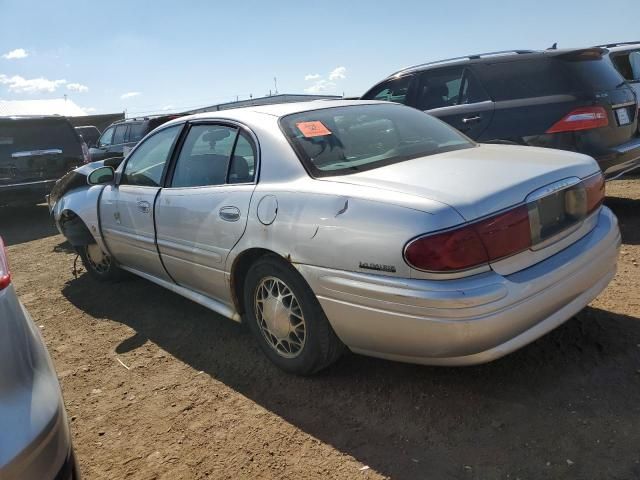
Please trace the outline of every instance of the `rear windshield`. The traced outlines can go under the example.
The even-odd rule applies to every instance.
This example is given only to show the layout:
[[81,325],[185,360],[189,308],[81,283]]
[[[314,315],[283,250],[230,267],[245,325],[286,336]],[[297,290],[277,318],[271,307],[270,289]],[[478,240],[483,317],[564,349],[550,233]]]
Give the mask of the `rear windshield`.
[[483,82],[493,99],[497,101],[576,93],[590,93],[613,90],[621,86],[623,79],[610,62],[600,56],[591,59],[564,57],[537,58],[517,61],[480,64],[473,67],[481,75]]
[[78,155],[81,151],[80,141],[74,129],[68,122],[61,120],[10,120],[0,121],[0,157],[6,157],[16,152],[52,149],[61,149],[65,155]]
[[328,108],[304,112],[285,116],[280,120],[281,128],[309,173],[315,177],[342,175],[376,168],[414,158],[455,150],[473,147],[473,143],[448,125],[418,110],[394,104],[370,104]]

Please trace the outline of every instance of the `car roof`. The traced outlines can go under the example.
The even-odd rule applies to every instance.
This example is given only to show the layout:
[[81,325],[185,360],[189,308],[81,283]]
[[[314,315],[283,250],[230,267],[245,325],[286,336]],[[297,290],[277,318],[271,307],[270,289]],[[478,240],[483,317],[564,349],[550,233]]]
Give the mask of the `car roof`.
[[399,70],[387,76],[383,81],[435,68],[472,64],[512,62],[513,61],[524,60],[543,57],[552,57],[583,52],[591,50],[598,51],[602,54],[606,53],[607,49],[600,47],[590,47],[588,48],[571,48],[559,49],[555,48],[544,50],[508,50],[475,54],[447,59],[443,59],[407,67]]
[[360,105],[373,104],[381,104],[390,105],[390,102],[362,100],[312,100],[314,101],[296,102],[253,106],[200,113],[192,115],[180,117],[163,125],[169,125],[186,121],[214,119],[225,119],[242,121],[243,119],[256,114],[266,115],[278,118],[292,114],[328,108]]
[[640,41],[638,42],[629,42],[617,44],[613,44],[603,45],[601,46],[607,48],[610,52],[615,53],[619,52],[624,51],[636,50],[640,48]]

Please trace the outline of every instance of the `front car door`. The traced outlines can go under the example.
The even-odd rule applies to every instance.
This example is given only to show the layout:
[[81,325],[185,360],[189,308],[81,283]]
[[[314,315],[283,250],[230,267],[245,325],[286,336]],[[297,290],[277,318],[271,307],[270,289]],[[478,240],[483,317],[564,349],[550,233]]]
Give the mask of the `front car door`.
[[256,139],[251,133],[238,125],[214,123],[192,124],[186,135],[166,187],[160,192],[156,206],[157,243],[164,265],[175,282],[182,286],[227,303],[231,303],[225,265],[230,251],[240,239],[245,230],[251,197],[255,188],[257,161]]
[[90,148],[90,155],[92,161],[97,161],[102,160],[108,157],[107,153],[112,144],[113,136],[115,128],[113,125],[104,131],[97,142],[95,147]]
[[428,70],[421,73],[416,83],[416,90],[412,99],[415,103],[413,106],[443,120],[471,138],[477,140],[481,140],[483,132],[487,129],[492,119],[494,111],[494,102],[490,99],[472,70],[466,66],[458,66]]
[[106,186],[100,200],[100,220],[103,237],[112,256],[122,266],[166,280],[170,280],[161,262],[156,245],[156,238],[154,220],[154,206],[165,177],[167,164],[183,126],[182,124],[167,127],[154,133],[136,148],[119,169],[120,177],[115,185]]

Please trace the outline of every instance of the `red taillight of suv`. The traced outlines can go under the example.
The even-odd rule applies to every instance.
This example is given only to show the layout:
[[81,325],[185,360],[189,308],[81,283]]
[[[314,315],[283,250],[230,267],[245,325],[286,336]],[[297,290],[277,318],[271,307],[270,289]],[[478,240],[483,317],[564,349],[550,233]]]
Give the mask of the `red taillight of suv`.
[[439,272],[450,272],[470,269],[514,254],[527,249],[531,246],[531,236],[527,205],[523,205],[490,217],[477,222],[444,232],[420,237],[410,242],[405,249],[405,258],[409,265],[420,270]]
[[0,290],[2,290],[8,286],[11,282],[11,276],[8,263],[5,246],[1,236],[0,239]]
[[89,150],[85,142],[83,141],[82,140],[81,144],[83,156],[83,160],[85,164],[89,163],[91,162],[91,158]]
[[546,133],[556,133],[577,131],[586,130],[608,126],[609,122],[606,110],[600,106],[578,108],[573,110],[562,118],[546,131]]

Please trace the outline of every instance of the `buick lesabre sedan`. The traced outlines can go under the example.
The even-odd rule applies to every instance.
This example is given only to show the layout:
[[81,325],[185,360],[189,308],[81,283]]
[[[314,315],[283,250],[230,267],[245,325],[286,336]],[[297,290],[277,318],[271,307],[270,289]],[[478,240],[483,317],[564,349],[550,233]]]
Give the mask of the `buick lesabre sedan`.
[[479,145],[437,119],[412,108],[381,102],[318,101],[212,112],[176,119],[151,132],[115,170],[108,166],[84,165],[60,181],[49,200],[59,230],[79,252],[89,273],[100,280],[116,280],[123,270],[139,275],[234,320],[247,322],[267,357],[284,370],[309,375],[333,363],[346,347],[357,353],[408,362],[445,365],[465,365],[490,361],[524,346],[569,319],[603,290],[615,273],[620,236],[615,216],[602,204],[605,182],[597,164],[591,157],[564,151],[502,145]]

